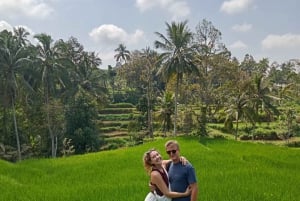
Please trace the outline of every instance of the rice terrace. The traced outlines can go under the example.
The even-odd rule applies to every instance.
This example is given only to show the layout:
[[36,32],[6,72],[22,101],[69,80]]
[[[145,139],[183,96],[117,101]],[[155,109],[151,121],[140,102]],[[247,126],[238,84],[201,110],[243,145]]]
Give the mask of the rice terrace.
[[[0,1],[0,201],[144,201],[149,190],[149,178],[143,166],[142,158],[145,151],[155,147],[166,160],[170,156],[174,162],[178,162],[180,154],[188,159],[196,170],[197,182],[199,190],[198,201],[300,201],[300,60],[299,55],[300,35],[293,33],[299,24],[292,25],[288,30],[287,24],[299,22],[298,12],[300,6],[295,6],[295,0],[275,1],[226,0],[222,1],[175,0],[161,1],[148,0],[124,1],[48,1],[29,0],[25,1]],[[47,21],[38,21],[33,31],[26,25],[11,26],[6,19],[18,24],[19,20],[10,14],[17,13],[21,22],[34,14],[42,20],[40,9],[49,8]],[[167,184],[169,179],[163,170],[161,155],[156,151],[149,153],[148,167],[161,171]],[[237,9],[251,4],[253,8],[235,17],[227,15],[225,5]],[[163,12],[155,10],[146,21],[141,21],[146,13],[138,11],[147,4],[160,7]],[[189,168],[192,199],[197,192],[193,168],[188,164],[185,170]],[[191,16],[185,19],[170,18],[170,12],[186,13],[191,8]],[[165,151],[164,143],[172,138],[180,143],[180,153],[177,146]],[[172,165],[169,176],[172,188],[185,182],[171,182],[175,171]],[[269,58],[265,51],[277,52],[281,59]],[[256,20],[258,24],[238,24],[247,16],[250,21]],[[213,4],[223,15],[218,15],[208,7]],[[126,30],[120,27],[122,23],[129,23],[131,28]],[[274,25],[279,29],[278,34],[268,27]],[[73,12],[76,7],[89,12]],[[167,185],[163,185],[161,189],[166,196]],[[89,37],[89,46],[85,46],[85,37]],[[242,42],[241,38],[249,39],[248,44]],[[163,182],[160,177],[156,186]],[[63,28],[67,28],[68,32],[63,34]],[[99,21],[116,19],[110,22]],[[134,19],[128,17],[135,13]]]
[[[142,156],[146,149],[155,147],[163,154],[165,139],[157,139],[138,146],[62,158],[50,159],[32,159],[13,164],[5,161],[0,161],[0,201],[80,201],[84,200],[95,201],[103,200],[108,201],[132,201],[143,200],[148,190],[148,177],[142,167]],[[240,142],[224,139],[212,139],[206,138],[198,140],[193,137],[177,137],[176,139],[181,145],[182,155],[186,156],[193,164],[197,172],[199,187],[199,200],[208,201],[218,200],[227,201],[299,201],[300,195],[299,187],[300,183],[300,148],[292,148],[270,144],[264,144],[245,142]]]

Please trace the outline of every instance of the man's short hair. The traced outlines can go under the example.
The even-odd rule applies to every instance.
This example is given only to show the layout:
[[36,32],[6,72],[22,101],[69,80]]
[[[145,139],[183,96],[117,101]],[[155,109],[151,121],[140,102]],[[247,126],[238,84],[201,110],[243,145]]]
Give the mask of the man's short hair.
[[175,140],[170,140],[165,143],[165,148],[166,148],[171,145],[175,145],[179,151],[179,145],[177,141]]

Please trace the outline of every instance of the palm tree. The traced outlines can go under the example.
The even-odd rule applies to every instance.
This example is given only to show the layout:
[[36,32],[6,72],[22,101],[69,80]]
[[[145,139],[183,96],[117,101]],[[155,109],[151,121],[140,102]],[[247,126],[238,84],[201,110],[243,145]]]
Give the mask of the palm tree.
[[225,123],[232,122],[233,118],[236,124],[235,131],[235,140],[237,140],[239,124],[239,122],[243,117],[246,118],[252,122],[253,122],[254,118],[252,118],[253,114],[255,114],[255,112],[251,106],[250,105],[250,99],[246,92],[241,91],[241,92],[239,95],[238,92],[234,98],[233,96],[233,98],[230,105],[229,106],[226,110],[227,115]]
[[18,27],[13,29],[14,33],[15,36],[17,41],[20,45],[25,46],[29,43],[29,40],[26,38],[31,34],[23,27]]
[[15,36],[10,32],[6,31],[2,31],[0,34],[0,85],[1,95],[4,101],[3,104],[11,107],[13,116],[13,121],[14,127],[17,146],[17,150],[18,160],[21,160],[21,149],[16,114],[16,103],[18,94],[19,84],[23,77],[21,69],[26,66],[26,64],[30,61],[27,57],[26,48],[20,44]]
[[174,113],[174,97],[172,93],[170,92],[163,92],[165,93],[161,96],[163,97],[158,97],[158,101],[160,108],[159,115],[158,113],[158,118],[163,124],[163,128],[164,136],[166,136],[166,132],[170,130],[172,121],[171,122],[171,117]]
[[152,114],[153,108],[152,101],[154,97],[154,80],[153,75],[156,73],[154,73],[157,68],[157,63],[158,55],[156,51],[152,50],[148,47],[147,48],[142,50],[142,58],[145,63],[146,64],[144,64],[146,68],[144,72],[143,70],[144,73],[142,73],[141,77],[144,77],[146,84],[147,107],[147,120],[149,136],[153,138],[153,131],[152,118]]
[[65,82],[67,89],[63,94],[66,99],[73,98],[80,95],[89,96],[94,99],[95,98],[98,100],[106,101],[106,95],[107,91],[106,86],[107,77],[103,70],[98,68],[102,61],[94,52],[86,52],[81,44],[75,38],[71,38],[66,42],[60,41],[58,45],[61,53],[66,58],[65,65],[69,67],[69,70],[67,82]]
[[130,61],[130,51],[125,48],[127,47],[123,44],[119,44],[118,48],[115,49],[115,52],[117,52],[116,56],[115,54],[114,57],[115,58],[117,63],[123,64],[123,62],[126,63],[129,59]]
[[63,67],[62,68],[60,55],[57,53],[59,52],[57,48],[58,47],[53,44],[53,40],[50,35],[42,34],[38,34],[34,36],[39,42],[36,47],[38,51],[37,58],[39,66],[40,75],[42,88],[42,95],[43,93],[46,109],[46,113],[47,126],[48,130],[51,140],[51,151],[52,157],[56,157],[57,143],[57,134],[53,132],[54,125],[53,122],[54,122],[53,118],[54,118],[51,114],[51,109],[50,104],[52,99],[54,99],[57,94],[57,90],[64,88],[64,83],[62,77],[67,73]]
[[266,112],[266,114],[270,117],[273,115],[271,114],[279,115],[279,112],[277,108],[272,103],[272,101],[277,100],[279,100],[280,99],[276,97],[272,95],[271,96],[271,91],[268,83],[262,74],[256,74],[254,77],[254,83],[252,100],[254,103],[255,111],[258,115],[260,109],[260,111],[262,111]]
[[182,81],[184,74],[188,74],[194,72],[198,73],[198,68],[194,65],[193,60],[194,52],[190,45],[192,38],[192,32],[188,30],[187,21],[177,23],[173,22],[170,24],[166,23],[167,29],[167,37],[158,32],[154,33],[162,40],[160,41],[156,40],[154,43],[156,48],[161,48],[164,52],[160,54],[160,59],[163,64],[159,70],[158,70],[157,74],[161,76],[168,81],[174,76],[176,77],[175,96],[175,106],[174,129],[174,135],[176,135],[177,110],[178,98],[179,87]]
[[257,118],[255,111],[252,105],[251,98],[252,91],[251,87],[251,80],[247,75],[246,77],[245,72],[237,72],[235,76],[236,76],[236,78],[232,80],[231,85],[228,86],[231,90],[228,91],[229,98],[228,104],[225,108],[225,112],[227,113],[225,124],[231,124],[234,120],[236,124],[235,131],[235,138],[237,141],[239,123],[242,118],[247,119],[253,125],[255,124],[254,123]]

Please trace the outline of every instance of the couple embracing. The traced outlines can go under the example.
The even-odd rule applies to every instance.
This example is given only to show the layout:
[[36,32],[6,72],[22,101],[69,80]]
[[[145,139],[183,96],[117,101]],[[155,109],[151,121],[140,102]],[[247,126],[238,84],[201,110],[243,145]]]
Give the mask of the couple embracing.
[[162,160],[162,157],[158,151],[154,149],[151,149],[144,154],[143,158],[144,166],[146,170],[150,176],[150,185],[151,192],[146,196],[145,201],[197,201],[198,189],[196,175],[195,171],[193,167],[185,158],[180,156],[180,148],[178,142],[174,140],[169,140],[165,145],[166,152],[169,156],[171,160]]

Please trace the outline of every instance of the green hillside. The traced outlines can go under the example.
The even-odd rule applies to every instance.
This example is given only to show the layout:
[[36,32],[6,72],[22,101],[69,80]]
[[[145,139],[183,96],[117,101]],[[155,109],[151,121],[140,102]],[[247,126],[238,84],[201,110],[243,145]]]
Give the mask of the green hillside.
[[[167,139],[159,139],[134,147],[127,148],[83,155],[78,155],[65,158],[49,159],[35,159],[23,161],[16,164],[0,161],[0,201],[142,201],[148,191],[148,177],[144,171],[142,164],[142,155],[148,149],[154,147],[160,150],[165,158],[164,145]],[[184,137],[176,137],[181,145],[181,152],[195,166],[199,183],[199,201],[299,201],[300,195],[299,187],[300,183],[300,149],[272,145],[248,143],[221,139],[204,139],[199,142],[198,138]]]

